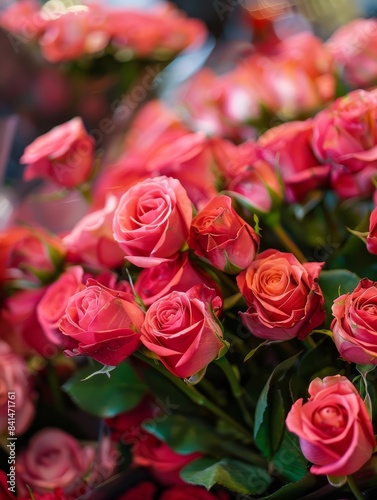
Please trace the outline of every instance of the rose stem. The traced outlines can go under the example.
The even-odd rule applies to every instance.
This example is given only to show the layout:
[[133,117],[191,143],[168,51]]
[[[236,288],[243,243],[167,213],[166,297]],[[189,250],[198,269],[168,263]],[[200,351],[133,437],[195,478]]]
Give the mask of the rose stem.
[[358,487],[352,475],[348,475],[347,478],[347,482],[349,487],[357,500],[364,500],[364,497]]
[[227,379],[230,385],[232,393],[234,397],[237,401],[245,421],[251,429],[253,427],[253,419],[248,410],[244,402],[243,397],[243,391],[239,384],[239,382],[233,369],[227,358],[224,356],[215,362],[220,367]]
[[305,257],[299,248],[296,244],[290,237],[279,222],[270,226],[273,231],[283,244],[287,250],[288,250],[302,263],[307,262]]
[[156,369],[161,373],[182,391],[187,396],[195,403],[207,409],[225,422],[226,422],[233,427],[242,435],[246,438],[248,442],[252,442],[252,437],[251,432],[246,429],[215,404],[213,403],[192,386],[185,383],[182,379],[178,378],[172,374],[160,364],[153,361],[142,354],[137,352],[134,355]]

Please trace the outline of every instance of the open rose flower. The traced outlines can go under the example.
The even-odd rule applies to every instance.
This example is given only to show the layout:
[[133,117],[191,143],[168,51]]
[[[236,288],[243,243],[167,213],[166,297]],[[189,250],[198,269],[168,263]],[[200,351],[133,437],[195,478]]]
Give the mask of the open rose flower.
[[237,283],[241,292],[246,300],[248,307],[247,312],[240,312],[243,324],[257,337],[265,339],[282,341],[297,337],[302,340],[315,328],[322,324],[325,318],[324,305],[324,298],[317,282],[323,263],[305,263],[301,264],[293,254],[281,252],[273,249],[262,251],[245,271],[241,272],[237,277]]
[[355,473],[370,459],[376,444],[372,424],[367,410],[364,403],[353,384],[345,377],[338,375],[326,377],[322,380],[317,378],[312,381],[309,387],[310,398],[305,404],[302,399],[297,400],[292,407],[287,417],[286,422],[288,429],[299,437],[302,451],[305,457],[314,464],[311,468],[312,474],[322,474],[334,476],[344,476]]
[[372,281],[364,277],[353,291],[342,295],[335,300],[332,307],[332,311],[334,318],[331,325],[334,341],[341,356],[348,361],[363,364],[372,364],[377,365],[377,283]]
[[359,89],[352,92],[343,97],[337,99],[334,103],[317,114],[313,120],[313,128],[312,147],[317,157],[323,162],[331,166],[330,181],[333,190],[342,198],[365,196],[372,194],[374,189],[373,178],[377,176],[377,129],[376,125],[377,113],[377,93]]
[[75,482],[81,479],[88,470],[94,459],[94,448],[89,446],[81,447],[80,444],[74,437],[59,429],[53,428],[45,428],[33,435],[29,442],[28,447],[17,457],[16,470],[17,489],[20,494],[27,494],[26,484],[35,492],[43,493],[56,488],[74,487]]
[[45,134],[39,137],[33,142],[27,146],[20,160],[21,163],[26,164],[24,175],[25,180],[31,180],[35,178],[47,178],[58,184],[67,188],[72,188],[81,184],[88,179],[91,173],[94,155],[94,139],[86,132],[81,118],[76,117],[65,123],[57,126]]
[[192,218],[192,206],[185,190],[177,179],[162,176],[151,179],[147,179],[133,186],[121,196],[115,213],[113,225],[114,237],[124,251],[127,260],[137,266],[146,268],[155,266],[163,262],[174,259],[187,239]]
[[232,206],[232,201],[230,197],[224,195],[214,197],[193,219],[188,240],[188,244],[194,251],[196,255],[207,260],[216,268],[229,273],[235,274],[244,269],[249,265],[254,258],[259,246],[259,237],[251,226],[239,216]]
[[89,279],[86,288],[72,296],[68,301],[65,313],[60,322],[60,328],[63,334],[70,338],[71,345],[65,354],[70,355],[87,355],[103,364],[113,366],[117,365],[136,350],[140,343],[140,329],[144,319],[144,314],[134,300],[131,294],[108,288],[93,279]]
[[221,307],[221,299],[216,295],[215,290],[200,285],[192,288],[185,292],[174,291],[158,300],[147,310],[145,320],[141,332],[141,341],[150,351],[157,355],[166,368],[177,377],[188,378],[205,368],[209,363],[215,359],[223,346],[221,326],[215,318],[213,312]]

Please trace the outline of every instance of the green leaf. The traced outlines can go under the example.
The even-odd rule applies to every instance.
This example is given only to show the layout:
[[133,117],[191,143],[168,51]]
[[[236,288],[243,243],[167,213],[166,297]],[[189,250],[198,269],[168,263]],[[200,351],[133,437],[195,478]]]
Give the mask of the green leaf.
[[203,486],[208,490],[215,485],[218,484],[238,493],[258,495],[263,494],[268,488],[271,482],[270,476],[265,470],[234,459],[223,459],[219,461],[211,458],[200,458],[186,466],[180,473],[182,479],[188,483]]
[[301,480],[308,472],[308,463],[301,450],[297,436],[286,430],[280,447],[274,457],[273,461],[274,469],[289,480],[295,482]]
[[124,361],[112,370],[110,378],[103,376],[89,377],[95,371],[100,371],[103,366],[99,363],[79,369],[75,373],[62,387],[70,396],[79,408],[89,413],[99,417],[113,417],[122,412],[127,411],[135,407],[141,400],[146,392],[146,385],[138,378],[128,362]]
[[300,353],[298,353],[279,364],[274,370],[265,385],[259,397],[255,413],[254,439],[256,444],[262,452],[267,458],[271,458],[279,447],[285,428],[285,413],[283,397],[278,386],[280,381],[282,380],[287,372],[293,365]]
[[268,346],[272,342],[269,340],[265,340],[262,342],[253,349],[245,356],[244,361],[244,362],[248,361],[251,357],[253,357],[256,352],[262,347]]
[[304,477],[304,478],[297,482],[287,484],[278,490],[270,495],[261,498],[260,500],[301,500],[306,492],[315,486],[317,481],[316,477],[309,473]]
[[345,269],[332,269],[334,270],[322,271],[318,281],[325,299],[326,323],[329,326],[333,318],[331,310],[334,300],[345,293],[353,291],[360,281],[360,277],[356,274]]

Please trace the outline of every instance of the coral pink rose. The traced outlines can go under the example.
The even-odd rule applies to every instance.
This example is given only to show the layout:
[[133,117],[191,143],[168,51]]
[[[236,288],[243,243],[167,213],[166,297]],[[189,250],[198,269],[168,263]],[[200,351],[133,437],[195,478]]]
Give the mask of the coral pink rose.
[[321,164],[315,156],[311,148],[311,141],[313,129],[311,120],[299,121],[288,122],[270,129],[259,138],[258,143],[262,149],[262,154],[265,160],[276,169],[283,181],[285,189],[285,195],[288,202],[292,203],[301,202],[312,190],[326,187],[329,177],[330,169],[329,165]]
[[188,378],[205,368],[209,363],[215,359],[223,346],[221,326],[212,313],[221,307],[221,300],[216,294],[214,290],[201,285],[192,288],[185,292],[174,291],[154,302],[147,311],[141,333],[141,341],[151,352],[157,355],[165,367],[176,376],[182,378]]
[[41,13],[40,4],[37,0],[22,0],[17,2],[9,2],[7,8],[6,8],[0,12],[0,25],[11,33],[19,37],[19,44],[35,41],[42,32],[44,23]]
[[377,284],[364,277],[353,291],[342,295],[335,299],[332,307],[332,311],[334,318],[331,325],[333,333],[333,339],[341,356],[348,361],[363,364],[372,364],[377,365]]
[[[0,434],[6,431],[9,425],[8,417],[14,416],[15,435],[19,435],[25,432],[33,419],[35,412],[33,401],[31,395],[29,373],[27,366],[23,358],[15,353],[6,342],[0,340]],[[11,408],[14,411],[12,415],[9,413]],[[9,399],[9,404],[14,403],[12,407],[7,404]],[[13,393],[13,399],[8,395]]]
[[59,429],[53,428],[45,428],[33,435],[29,442],[28,447],[21,453],[17,456],[16,471],[16,483],[18,492],[22,495],[27,493],[26,484],[35,492],[43,493],[55,488],[74,488],[75,482],[81,479],[88,470],[94,459],[94,448],[89,446],[81,447],[79,443],[74,437]]
[[247,269],[237,276],[237,283],[241,292],[245,298],[248,308],[246,312],[240,312],[243,324],[257,337],[272,340],[286,340],[296,337],[303,339],[315,328],[322,324],[325,318],[324,299],[322,292],[317,282],[323,263],[314,262],[301,264],[293,254],[282,252],[272,249],[261,252]]
[[211,278],[193,265],[189,259],[189,252],[181,252],[175,260],[162,263],[152,268],[144,269],[140,272],[135,283],[135,289],[145,305],[149,306],[162,297],[173,291],[180,291],[185,292],[192,287],[198,284],[204,284],[210,288],[217,289],[217,285],[213,282]]
[[370,216],[369,223],[369,229],[368,234],[366,240],[366,247],[368,251],[372,254],[377,255],[377,207],[375,207],[372,212]]
[[251,226],[239,216],[233,207],[231,198],[225,195],[219,195],[211,199],[194,218],[191,225],[188,241],[189,247],[194,251],[196,255],[208,261],[216,268],[228,273],[235,274],[244,269],[251,263],[254,258],[259,247],[259,237]]
[[178,180],[163,176],[152,179],[147,179],[130,188],[120,199],[118,206],[115,212],[113,226],[115,239],[126,254],[126,259],[137,266],[146,268],[155,266],[165,261],[174,259],[187,239],[192,218],[192,206],[186,192]]
[[312,381],[309,387],[310,399],[303,405],[303,399],[297,400],[292,407],[286,419],[288,430],[298,435],[302,452],[307,459],[314,464],[311,468],[312,474],[322,474],[334,476],[344,476],[355,473],[370,459],[376,444],[372,424],[365,405],[353,384],[345,377],[337,375],[326,377],[322,380],[317,378]]
[[373,178],[377,176],[377,129],[376,125],[377,113],[377,93],[364,90],[356,90],[343,97],[339,98],[331,105],[317,114],[313,120],[313,131],[312,146],[315,153],[322,162],[331,165],[330,180],[332,188],[342,198],[365,196],[372,194],[374,189]]
[[331,35],[326,44],[329,51],[333,55],[336,68],[344,81],[353,87],[364,88],[374,85],[377,81],[377,19],[355,19],[350,22],[342,26]]
[[68,299],[73,295],[85,287],[82,282],[84,272],[81,266],[72,266],[57,278],[57,280],[50,284],[38,304],[36,308],[38,320],[48,340],[54,344],[65,348],[66,339],[59,329],[60,320],[64,313],[67,305]]
[[103,364],[113,366],[117,365],[136,350],[140,343],[140,329],[144,319],[144,314],[129,293],[119,291],[108,288],[93,279],[89,279],[85,289],[72,296],[68,301],[65,313],[60,322],[60,328],[63,334],[70,338],[70,349],[64,352],[69,356],[82,354],[89,356]]
[[32,143],[26,147],[24,153],[21,158],[20,162],[27,165],[24,174],[25,180],[30,180],[36,178],[47,178],[60,185],[68,188],[72,188],[81,184],[88,179],[91,173],[94,156],[94,139],[86,132],[81,118],[76,117],[61,125],[55,127],[45,134],[39,137]]
[[120,266],[124,261],[124,253],[120,248],[118,244],[113,237],[112,225],[114,213],[117,204],[117,200],[115,196],[110,196],[107,200],[105,207],[103,209],[94,211],[83,217],[75,226],[69,234],[64,237],[62,241],[68,250],[68,259],[95,266],[114,268]]

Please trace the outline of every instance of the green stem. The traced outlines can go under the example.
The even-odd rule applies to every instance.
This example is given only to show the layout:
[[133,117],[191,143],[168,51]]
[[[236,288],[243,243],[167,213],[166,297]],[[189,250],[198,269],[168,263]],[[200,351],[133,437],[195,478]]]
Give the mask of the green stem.
[[348,485],[352,492],[355,497],[356,500],[364,500],[364,498],[355,481],[352,475],[348,475],[347,477],[347,481]]
[[245,438],[246,442],[251,443],[252,441],[252,437],[251,432],[246,429],[224,411],[212,402],[202,394],[194,387],[185,383],[182,379],[178,378],[172,374],[158,362],[156,362],[148,358],[144,355],[138,352],[137,351],[134,355],[160,372],[177,387],[189,398],[196,404],[205,408],[212,413],[235,429],[241,435]]
[[244,419],[247,424],[250,428],[253,428],[253,419],[248,410],[244,402],[243,397],[243,391],[239,383],[239,381],[232,367],[227,358],[223,357],[217,360],[216,364],[220,367],[227,379],[231,388],[232,393],[237,402],[239,406]]
[[299,248],[296,244],[290,237],[280,223],[276,223],[270,226],[274,232],[286,249],[290,251],[301,263],[306,262],[306,258],[305,257]]
[[303,341],[302,341],[304,345],[307,349],[309,351],[314,350],[317,346],[315,342],[311,337],[309,334]]

